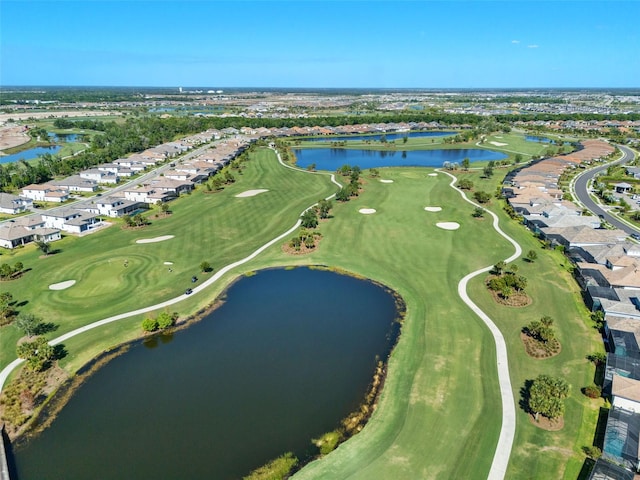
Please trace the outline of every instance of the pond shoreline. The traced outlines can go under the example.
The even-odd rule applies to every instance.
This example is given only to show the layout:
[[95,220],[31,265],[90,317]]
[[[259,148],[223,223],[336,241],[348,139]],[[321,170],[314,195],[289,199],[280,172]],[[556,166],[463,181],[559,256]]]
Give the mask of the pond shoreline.
[[[24,429],[11,440],[16,447],[22,447],[35,438],[48,427],[82,384],[90,377],[113,359],[126,352],[134,345],[159,339],[164,335],[172,335],[200,321],[225,303],[227,292],[234,284],[245,277],[252,276],[256,272],[251,271],[235,276],[215,300],[192,315],[178,321],[175,326],[164,331],[141,335],[101,353],[79,369],[75,375],[60,384],[43,404]],[[396,336],[386,358],[378,360],[364,397],[356,409],[336,424],[337,428],[347,420],[351,421],[350,428],[346,429],[341,443],[357,433],[364,427],[375,409],[384,384],[387,372],[387,362],[400,337],[402,323],[407,307],[399,294],[378,282],[338,268],[316,265],[305,265],[292,267],[325,270],[363,280],[380,286],[394,297],[396,316],[391,324],[388,335]],[[299,468],[317,458],[316,454],[302,459]],[[279,266],[259,270],[286,269],[291,267]]]

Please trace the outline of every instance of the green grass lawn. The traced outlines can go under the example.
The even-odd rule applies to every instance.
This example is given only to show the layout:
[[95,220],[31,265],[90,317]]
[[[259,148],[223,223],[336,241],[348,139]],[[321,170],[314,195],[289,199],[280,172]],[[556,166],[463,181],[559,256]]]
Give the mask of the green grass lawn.
[[[254,157],[236,183],[215,194],[206,194],[201,190],[171,203],[172,215],[166,218],[151,218],[152,224],[142,229],[126,230],[114,226],[82,238],[68,237],[51,245],[61,252],[41,259],[41,252],[33,245],[4,254],[2,258],[12,264],[20,260],[30,270],[19,279],[1,284],[2,290],[10,292],[18,303],[26,303],[19,311],[33,313],[60,326],[50,337],[56,336],[90,322],[157,303],[181,295],[190,284],[192,275],[200,275],[199,264],[206,260],[216,269],[245,257],[267,241],[293,226],[301,211],[319,199],[336,191],[327,176],[312,175],[281,168],[269,151],[263,150]],[[15,327],[2,328],[0,336],[0,364],[3,368],[15,356],[15,342],[20,334]],[[264,188],[270,190],[254,197],[234,198],[236,194],[252,188]],[[75,279],[77,284],[67,290],[51,291],[48,285]],[[173,239],[157,243],[137,244],[135,240],[163,236],[174,235]],[[172,262],[172,273],[164,262]]]
[[[500,430],[501,405],[495,368],[495,347],[487,327],[458,299],[457,284],[468,272],[491,265],[513,254],[513,247],[492,229],[490,219],[472,219],[473,208],[449,187],[450,178],[443,174],[430,177],[431,168],[384,168],[380,176],[394,183],[383,183],[364,172],[364,193],[344,204],[335,204],[332,218],[319,224],[323,238],[315,252],[305,256],[287,256],[277,244],[206,291],[174,306],[183,315],[192,314],[213,300],[237,274],[272,266],[315,264],[328,265],[379,281],[398,292],[406,302],[407,312],[398,345],[389,359],[388,376],[374,414],[364,430],[323,459],[306,466],[295,478],[394,478],[483,479],[487,476]],[[12,263],[19,260],[32,270],[18,280],[1,285],[20,302],[28,302],[21,308],[60,325],[52,337],[94,320],[156,303],[182,294],[204,259],[216,269],[244,257],[293,225],[301,210],[337,189],[323,176],[281,168],[270,151],[262,150],[253,156],[237,183],[216,194],[195,193],[171,204],[174,214],[140,230],[123,230],[116,226],[81,239],[69,237],[53,245],[62,252],[44,259],[32,246],[7,255]],[[519,224],[507,219],[496,200],[492,206],[500,216],[502,228],[520,242],[524,251],[539,248],[535,263],[516,261],[529,282],[532,305],[517,309],[494,304],[478,277],[470,285],[470,295],[494,320],[506,338],[516,405],[523,382],[542,372],[566,377],[572,388],[563,431],[547,433],[530,424],[525,413],[519,409],[516,441],[507,478],[576,478],[584,458],[579,449],[591,443],[599,405],[581,396],[578,389],[593,382],[593,369],[584,356],[603,347],[596,332],[587,324],[578,289],[566,269],[567,263],[558,253],[541,250],[538,242]],[[140,317],[111,324],[64,342],[69,354],[62,364],[72,372],[103,350],[140,335]],[[562,346],[562,353],[553,359],[535,360],[526,357],[519,336],[520,328],[543,315],[553,316]],[[0,365],[6,365],[14,356],[14,346],[20,334],[11,326],[0,329]],[[493,178],[483,179],[478,172],[457,172],[474,180],[477,189],[494,192],[504,171],[498,168]],[[70,289],[56,292],[48,290],[48,284],[74,279],[79,283]],[[170,241],[140,245],[134,240],[174,234]],[[256,187],[270,190],[254,197],[237,198],[233,195]],[[459,231],[442,230],[434,224],[448,220],[460,223]],[[374,215],[359,214],[359,208],[374,208]],[[426,212],[425,206],[442,206],[441,212]],[[163,262],[172,261],[172,273]]]

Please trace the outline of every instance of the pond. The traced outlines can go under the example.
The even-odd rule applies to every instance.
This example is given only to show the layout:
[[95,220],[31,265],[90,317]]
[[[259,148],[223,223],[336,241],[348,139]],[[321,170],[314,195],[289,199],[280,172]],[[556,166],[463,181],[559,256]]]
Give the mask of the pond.
[[267,270],[242,279],[229,288],[225,303],[200,321],[172,336],[159,337],[133,345],[129,351],[108,362],[81,386],[48,429],[25,444],[13,446],[18,479],[148,479],[169,478],[202,479],[237,479],[288,450],[302,458],[317,451],[310,440],[336,428],[341,420],[356,409],[365,396],[378,359],[387,359],[398,334],[396,298],[385,288],[370,282],[324,270],[300,268]]
[[296,165],[303,168],[315,163],[316,169],[334,171],[346,164],[353,166],[357,165],[362,169],[398,166],[442,167],[445,162],[456,163],[460,164],[464,158],[469,158],[471,162],[481,161],[500,160],[507,158],[507,154],[485,149],[445,149],[401,151],[348,149],[338,148],[311,148],[307,149],[292,149],[297,158]]
[[14,154],[6,155],[0,155],[0,164],[5,163],[9,163],[16,162],[20,160],[30,160],[35,159],[42,155],[46,153],[53,154],[57,153],[62,147],[59,145],[55,145],[56,146],[37,147],[25,150]]
[[66,133],[58,133],[48,132],[48,135],[51,141],[59,143],[77,142],[78,138],[78,134]]

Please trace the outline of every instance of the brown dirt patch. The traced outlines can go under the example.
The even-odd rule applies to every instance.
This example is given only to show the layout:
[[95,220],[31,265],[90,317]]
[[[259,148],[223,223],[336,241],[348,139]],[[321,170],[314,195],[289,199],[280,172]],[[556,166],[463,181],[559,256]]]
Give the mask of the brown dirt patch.
[[540,341],[521,331],[520,337],[528,356],[538,359],[550,358],[559,354],[561,350],[561,346],[557,339],[554,339],[546,343]]
[[549,431],[557,431],[561,430],[564,426],[564,418],[560,417],[555,419],[550,419],[541,415],[539,415],[537,422],[533,414],[528,414],[529,421],[535,426],[544,430]]

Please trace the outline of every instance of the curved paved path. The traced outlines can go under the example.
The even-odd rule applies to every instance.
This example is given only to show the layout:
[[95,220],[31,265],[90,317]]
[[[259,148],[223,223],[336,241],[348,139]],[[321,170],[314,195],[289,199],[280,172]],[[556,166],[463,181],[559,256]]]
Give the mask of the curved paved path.
[[[467,284],[473,278],[491,270],[494,266],[489,266],[470,273],[461,280],[458,285],[458,294],[477,316],[482,319],[492,333],[496,347],[498,377],[502,404],[502,423],[499,437],[488,478],[490,480],[501,480],[505,478],[515,434],[516,422],[516,412],[512,386],[510,381],[506,343],[499,329],[489,317],[470,299],[467,293]],[[492,216],[494,229],[515,247],[515,253],[504,261],[510,262],[516,259],[523,253],[519,244],[500,229],[498,216],[467,198],[463,191],[455,186],[457,179],[454,175],[444,171],[437,170],[448,175],[452,178],[450,186],[459,192],[464,200],[476,207],[479,207]]]
[[[158,304],[127,312],[106,318],[78,328],[49,341],[49,345],[56,345],[85,332],[110,323],[137,315],[146,313],[170,306],[188,298],[189,297],[184,294]],[[217,281],[224,275],[234,268],[243,264],[253,259],[265,250],[290,235],[297,230],[301,223],[299,218],[296,223],[288,230],[263,245],[246,257],[242,259],[225,266],[219,270],[211,277],[192,289],[193,295],[205,289]],[[1,393],[5,382],[13,370],[21,364],[25,360],[18,358],[5,367],[0,373],[0,393]],[[273,149],[280,163],[285,167],[304,172],[303,170],[284,164],[278,152]],[[331,173],[330,177],[332,182],[341,188],[341,184],[335,180],[335,175]],[[315,203],[304,210],[301,214],[318,204]],[[334,194],[326,198],[327,200],[335,196]],[[325,173],[309,172],[325,175]]]

